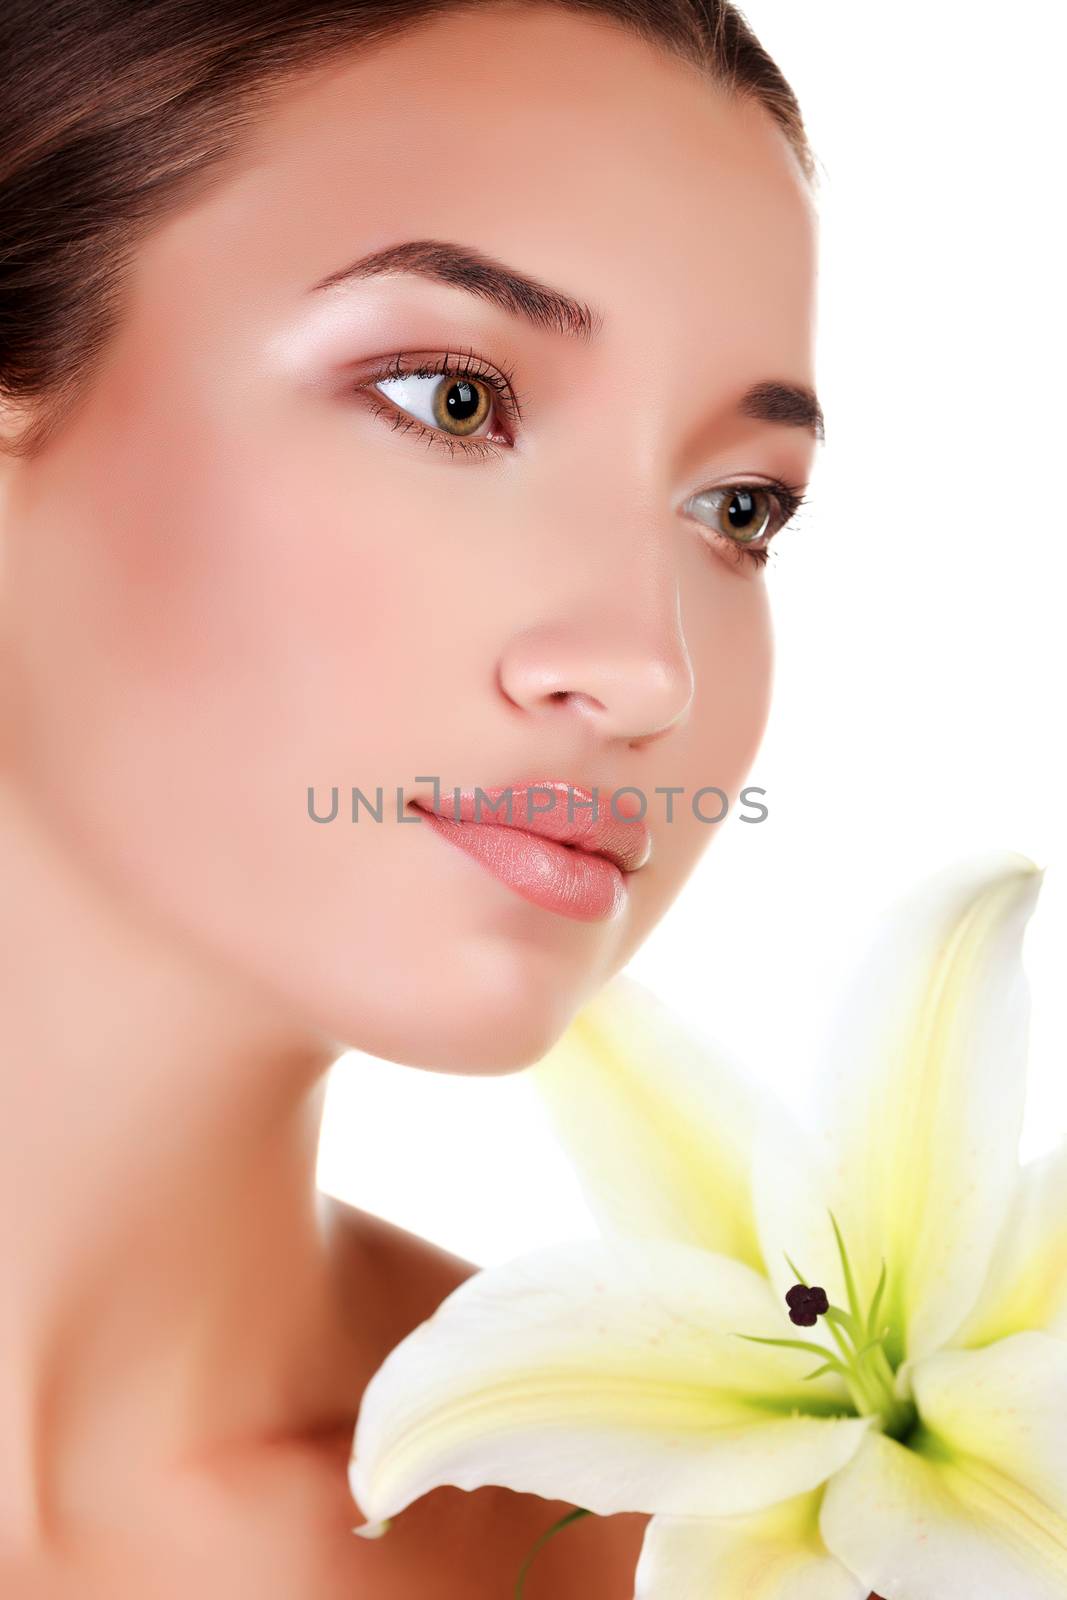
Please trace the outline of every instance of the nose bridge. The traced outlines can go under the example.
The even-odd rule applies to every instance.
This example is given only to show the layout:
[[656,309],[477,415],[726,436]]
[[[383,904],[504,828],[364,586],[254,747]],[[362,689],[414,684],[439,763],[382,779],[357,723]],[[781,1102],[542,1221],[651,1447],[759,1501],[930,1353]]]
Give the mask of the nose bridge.
[[521,630],[506,643],[500,665],[500,686],[512,701],[533,710],[562,702],[594,719],[603,733],[635,739],[662,733],[684,716],[694,693],[693,669],[681,618],[677,546],[667,511],[629,504],[627,511],[612,515],[601,498],[595,516],[568,522],[572,531],[559,541],[553,601],[536,624]]

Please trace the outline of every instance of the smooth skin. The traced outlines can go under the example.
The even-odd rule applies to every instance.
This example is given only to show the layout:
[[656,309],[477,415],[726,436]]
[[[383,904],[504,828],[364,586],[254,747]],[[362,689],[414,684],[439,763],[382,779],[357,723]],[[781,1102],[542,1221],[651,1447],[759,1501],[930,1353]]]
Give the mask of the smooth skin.
[[[35,459],[3,461],[0,495],[0,1007],[7,1113],[0,1124],[0,1589],[21,1594],[351,1598],[507,1596],[528,1546],[567,1507],[495,1490],[431,1494],[376,1544],[358,1539],[344,1472],[361,1390],[387,1352],[473,1267],[314,1189],[316,1150],[327,1069],[347,1046],[424,1068],[497,1073],[534,1062],[658,923],[717,831],[680,806],[669,824],[656,785],[741,789],[764,730],[773,664],[766,577],[680,507],[701,488],[777,477],[803,487],[817,446],[808,430],[735,416],[736,396],[757,379],[812,384],[816,218],[794,155],[766,112],[728,99],[694,69],[601,19],[501,3],[305,73],[272,95],[238,161],[137,247],[127,307],[86,400]],[[614,921],[582,922],[530,904],[424,825],[313,824],[306,813],[308,784],[425,793],[428,773],[450,786],[506,784],[533,775],[646,793],[653,851]],[[392,426],[358,386],[380,358],[473,350],[489,368],[513,369],[524,416],[495,458],[465,458]],[[469,244],[598,308],[604,326],[588,343],[531,327],[460,288],[399,274],[316,294],[309,287],[367,251],[421,237]],[[578,1522],[539,1556],[527,1596],[626,1600],[644,1520]]]

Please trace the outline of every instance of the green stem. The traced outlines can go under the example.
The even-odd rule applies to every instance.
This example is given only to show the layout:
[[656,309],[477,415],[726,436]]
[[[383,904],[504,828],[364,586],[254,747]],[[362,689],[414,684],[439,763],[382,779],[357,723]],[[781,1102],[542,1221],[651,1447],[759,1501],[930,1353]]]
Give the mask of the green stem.
[[867,1333],[873,1337],[877,1323],[878,1314],[886,1285],[887,1266],[884,1256],[881,1261],[881,1270],[878,1282],[868,1315],[867,1326]]
[[883,1380],[887,1385],[891,1395],[894,1391],[895,1374],[886,1354],[884,1345],[880,1340],[875,1347],[877,1351],[875,1360],[880,1368]]
[[[734,1336],[740,1337],[750,1342],[757,1342],[769,1345],[801,1349],[826,1358],[828,1353],[824,1346],[811,1341],[787,1338],[779,1338],[763,1336],[755,1336],[736,1332]],[[834,1365],[841,1366],[833,1357]]]
[[535,1557],[543,1546],[557,1533],[569,1524],[591,1514],[586,1508],[576,1508],[566,1514],[538,1537],[525,1559],[519,1572],[516,1584],[514,1600],[522,1600],[527,1575]]
[[879,1413],[883,1408],[879,1405],[877,1396],[873,1393],[864,1378],[852,1367],[845,1372],[844,1380],[859,1414]]
[[851,1317],[858,1324],[862,1322],[862,1314],[854,1278],[840,1229],[832,1211],[829,1214],[838,1248],[842,1266]]
[[846,1363],[851,1363],[855,1355],[855,1339],[851,1319],[831,1304],[823,1316]]
[[[877,1395],[869,1384],[857,1361],[852,1319],[832,1305],[824,1315],[833,1337],[841,1352],[846,1370],[845,1380],[859,1412],[872,1412],[881,1410]],[[846,1330],[848,1337],[847,1343],[845,1334],[838,1329]]]

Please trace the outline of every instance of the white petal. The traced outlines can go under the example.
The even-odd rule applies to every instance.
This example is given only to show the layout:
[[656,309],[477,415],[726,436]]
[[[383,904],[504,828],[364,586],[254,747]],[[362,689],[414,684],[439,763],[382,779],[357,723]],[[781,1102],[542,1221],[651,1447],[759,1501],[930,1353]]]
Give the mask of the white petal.
[[586,1199],[605,1233],[673,1238],[733,1256],[759,1269],[763,1267],[753,1221],[749,1180],[750,1147],[756,1114],[756,1095],[722,1052],[682,1023],[653,992],[623,972],[586,1004],[554,1047],[531,1069],[560,1139],[573,1158]]
[[814,1487],[850,1457],[870,1423],[850,1414],[844,1389],[832,1374],[806,1382],[817,1356],[734,1337],[735,1331],[774,1338],[798,1335],[763,1277],[737,1261],[671,1241],[577,1241],[485,1270],[460,1286],[431,1317],[391,1352],[363,1394],[349,1476],[352,1493],[368,1521],[384,1520],[441,1483],[471,1490],[487,1483],[567,1501],[603,1515],[621,1511],[681,1514],[735,1514]]
[[957,1459],[927,1456],[872,1431],[854,1457],[825,1487],[819,1524],[827,1547],[877,1595],[897,1600],[1060,1600],[1067,1592],[1067,1521],[1010,1480],[964,1456]]
[[[829,1043],[821,1089],[835,1191],[846,1196],[839,1219],[866,1308],[885,1254],[889,1271],[884,1308],[900,1342],[889,1346],[890,1358],[919,1357],[941,1346],[960,1324],[978,1296],[1013,1191],[1025,1096],[1029,995],[1019,950],[1043,875],[1026,857],[998,851],[961,862],[930,879],[893,908],[854,976]],[[803,1269],[812,1276],[828,1269],[818,1260]]]
[[820,1600],[868,1600],[868,1586],[848,1571],[825,1547],[817,1525],[822,1489],[776,1503],[763,1511],[729,1518],[687,1518],[653,1517],[647,1529],[637,1569],[634,1600]]
[[1067,1339],[1067,1145],[1027,1164],[1020,1172],[1011,1209],[999,1239],[981,1295],[971,1313],[953,1337],[953,1344],[976,1347],[1025,1329],[1043,1329]]
[[912,1391],[924,1425],[943,1441],[955,1457],[969,1457],[1011,1480],[1063,1518],[1067,1518],[1067,1342],[1042,1332],[1020,1332],[981,1349],[939,1352],[916,1363],[911,1375]]
[[[753,1144],[752,1185],[757,1226],[767,1273],[780,1297],[798,1280],[791,1261],[807,1283],[823,1287],[831,1303],[848,1309],[845,1281],[829,1214],[848,1217],[848,1197],[841,1190],[828,1140],[824,1131],[801,1124],[782,1108],[767,1106],[758,1127]],[[803,1336],[826,1347],[830,1353],[838,1353],[827,1322],[821,1317],[815,1326],[803,1330]],[[846,1247],[851,1251],[851,1240],[846,1236]]]

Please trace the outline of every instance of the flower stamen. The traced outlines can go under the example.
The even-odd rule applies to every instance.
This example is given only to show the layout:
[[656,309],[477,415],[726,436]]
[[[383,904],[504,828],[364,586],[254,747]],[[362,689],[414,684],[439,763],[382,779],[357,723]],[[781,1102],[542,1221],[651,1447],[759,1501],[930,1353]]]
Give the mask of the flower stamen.
[[848,1311],[831,1303],[823,1286],[809,1284],[787,1254],[786,1259],[797,1280],[785,1294],[790,1320],[797,1326],[812,1327],[824,1316],[839,1353],[839,1358],[828,1354],[824,1346],[801,1340],[764,1338],[742,1334],[738,1336],[757,1342],[814,1351],[825,1358],[824,1364],[804,1376],[807,1381],[831,1370],[843,1379],[859,1415],[877,1416],[886,1435],[900,1439],[910,1431],[918,1416],[913,1401],[896,1397],[895,1370],[886,1353],[885,1342],[892,1330],[888,1324],[878,1329],[878,1318],[886,1283],[886,1262],[882,1260],[881,1274],[867,1314],[863,1316],[852,1269],[838,1224],[831,1211],[830,1218],[839,1250],[849,1306]]
[[790,1319],[795,1325],[811,1327],[815,1325],[819,1316],[827,1312],[829,1304],[825,1290],[818,1286],[808,1286],[797,1282],[786,1294],[785,1298],[789,1308]]

